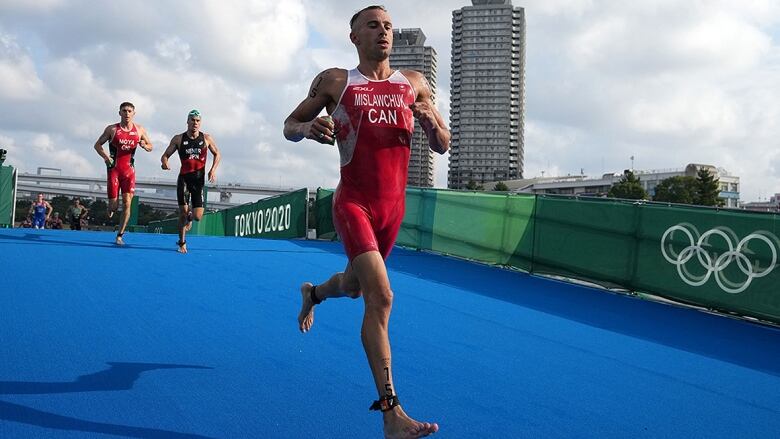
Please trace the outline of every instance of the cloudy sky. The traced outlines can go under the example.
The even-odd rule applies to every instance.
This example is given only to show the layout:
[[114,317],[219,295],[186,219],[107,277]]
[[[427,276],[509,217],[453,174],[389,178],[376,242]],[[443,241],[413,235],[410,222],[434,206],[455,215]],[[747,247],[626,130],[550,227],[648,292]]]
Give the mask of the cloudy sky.
[[[173,135],[186,129],[186,114],[192,107],[202,110],[205,131],[213,135],[224,154],[219,180],[289,187],[334,187],[338,178],[338,155],[334,148],[308,141],[289,143],[282,136],[282,121],[304,96],[313,77],[326,67],[355,67],[356,54],[348,39],[349,16],[369,2],[349,0],[139,0],[127,2],[72,0],[0,0],[0,146],[9,150],[9,163],[28,173],[40,167],[61,168],[64,175],[100,176],[105,168],[92,147],[105,125],[118,121],[118,104],[126,99],[136,104],[136,120],[150,131],[156,151],[135,154],[139,177],[176,178],[159,169],[159,157]],[[713,164],[741,177],[743,202],[767,197],[780,189],[780,3],[775,0],[529,0],[512,2],[525,8],[527,22],[526,119],[525,176],[583,174],[595,177],[630,167],[632,155],[636,169],[681,168],[692,162]],[[446,119],[449,115],[451,11],[471,4],[469,0],[385,1],[397,28],[421,27],[439,55],[438,104]],[[436,187],[446,187],[447,155],[436,160]]]

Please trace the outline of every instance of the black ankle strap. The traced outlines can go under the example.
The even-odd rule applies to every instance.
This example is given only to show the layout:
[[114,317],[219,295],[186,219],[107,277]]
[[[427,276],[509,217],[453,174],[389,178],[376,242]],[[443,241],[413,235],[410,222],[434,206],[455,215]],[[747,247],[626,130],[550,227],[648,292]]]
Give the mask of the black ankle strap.
[[369,409],[371,411],[376,411],[378,410],[384,412],[392,410],[396,406],[401,405],[396,394],[391,396],[384,396],[377,400],[373,402]]
[[313,285],[310,291],[310,297],[314,305],[318,305],[319,304],[326,299],[318,299],[316,296],[316,285]]
[[124,234],[124,232],[119,233],[118,231],[117,236],[118,237],[122,237]]

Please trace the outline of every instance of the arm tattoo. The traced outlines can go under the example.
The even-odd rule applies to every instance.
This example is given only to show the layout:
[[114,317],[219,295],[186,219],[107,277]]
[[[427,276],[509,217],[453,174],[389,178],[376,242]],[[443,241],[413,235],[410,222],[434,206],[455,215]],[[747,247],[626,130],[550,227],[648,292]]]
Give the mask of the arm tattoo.
[[319,76],[311,91],[309,95],[310,98],[315,98],[318,92],[318,88],[322,81],[323,81],[323,77]]

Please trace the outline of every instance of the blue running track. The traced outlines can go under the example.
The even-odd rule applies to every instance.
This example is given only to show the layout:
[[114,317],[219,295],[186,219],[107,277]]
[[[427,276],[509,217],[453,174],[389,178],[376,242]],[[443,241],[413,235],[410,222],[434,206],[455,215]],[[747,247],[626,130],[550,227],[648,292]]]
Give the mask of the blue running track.
[[[189,240],[190,255],[177,254],[173,235],[126,234],[126,248],[117,248],[110,233],[17,229],[0,229],[0,438],[73,438],[96,437],[175,438],[381,438],[381,415],[367,409],[376,396],[360,341],[362,300],[333,299],[318,306],[313,331],[302,335],[297,328],[301,281],[321,282],[347,262],[338,242],[280,241],[192,236]],[[432,254],[395,249],[388,262],[395,298],[390,328],[397,391],[406,411],[416,419],[439,422],[438,438],[775,438],[780,430],[780,330]]]

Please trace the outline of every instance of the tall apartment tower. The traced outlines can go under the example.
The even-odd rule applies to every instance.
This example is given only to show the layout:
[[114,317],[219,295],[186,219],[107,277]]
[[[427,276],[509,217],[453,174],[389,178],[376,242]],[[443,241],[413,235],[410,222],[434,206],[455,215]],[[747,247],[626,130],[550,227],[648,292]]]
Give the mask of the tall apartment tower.
[[448,188],[465,189],[469,181],[483,182],[521,179],[523,174],[525,97],[525,17],[523,7],[513,7],[511,0],[472,0],[472,5],[453,11],[452,38],[452,57],[450,122],[452,135],[448,176]]
[[[393,30],[393,47],[390,57],[391,67],[395,69],[408,69],[422,72],[430,84],[435,103],[435,93],[437,58],[436,52],[432,47],[424,45],[427,36],[418,28]],[[415,130],[412,141],[407,184],[413,186],[432,187],[434,183],[434,162],[433,153],[428,146],[428,142],[418,122],[415,119]]]

